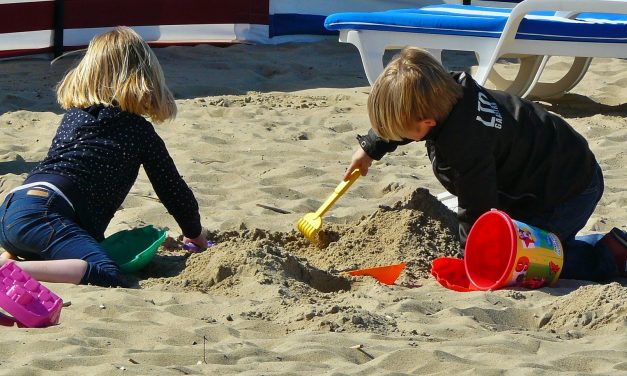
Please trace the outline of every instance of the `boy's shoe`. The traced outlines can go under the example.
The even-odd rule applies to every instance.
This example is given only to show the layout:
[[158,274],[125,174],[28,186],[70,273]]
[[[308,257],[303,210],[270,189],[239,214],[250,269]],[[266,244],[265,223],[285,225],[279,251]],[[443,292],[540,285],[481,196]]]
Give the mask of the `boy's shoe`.
[[618,268],[619,275],[623,277],[627,277],[627,233],[617,228],[613,228],[612,230],[599,240],[612,252]]

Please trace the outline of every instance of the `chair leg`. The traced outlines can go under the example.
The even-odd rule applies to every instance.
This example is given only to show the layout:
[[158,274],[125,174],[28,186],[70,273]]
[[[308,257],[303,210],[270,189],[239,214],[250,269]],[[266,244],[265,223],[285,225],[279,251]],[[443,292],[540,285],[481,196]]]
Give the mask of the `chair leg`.
[[535,77],[541,72],[543,56],[529,55],[518,58],[520,59],[520,66],[516,76],[513,80],[504,79],[494,68],[488,74],[488,78],[495,86],[499,90],[503,90],[516,95],[523,96],[534,83]]
[[493,67],[491,62],[493,53],[496,47],[495,43],[486,43],[484,44],[475,46],[475,54],[478,64],[478,68],[474,74],[474,78],[480,86],[485,84],[491,71],[493,71]]
[[361,38],[360,31],[354,30],[350,30],[345,34],[340,33],[340,41],[350,43],[357,47],[361,57],[363,66],[368,80],[371,85],[373,84],[384,69],[383,62],[383,57],[386,47],[386,43],[371,37],[369,38]]
[[435,58],[441,63],[442,63],[442,49],[438,49],[426,48],[427,51]]
[[568,72],[559,80],[553,83],[549,83],[539,82],[528,90],[527,96],[534,98],[546,98],[557,97],[562,95],[570,90],[578,84],[584,76],[592,60],[592,57],[575,57],[575,58]]
[[531,83],[527,89],[521,97],[526,98],[538,83],[541,75],[545,68],[547,63],[551,56],[545,55],[542,59],[541,63],[536,72]]

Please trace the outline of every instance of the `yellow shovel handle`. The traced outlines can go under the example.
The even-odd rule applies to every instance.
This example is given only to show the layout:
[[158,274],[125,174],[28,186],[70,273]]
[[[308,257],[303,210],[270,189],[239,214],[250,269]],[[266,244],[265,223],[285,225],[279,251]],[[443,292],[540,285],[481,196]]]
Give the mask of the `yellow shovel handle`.
[[315,213],[317,217],[322,217],[329,209],[348,189],[357,179],[361,174],[358,168],[352,171],[352,172],[348,180],[340,182],[334,191],[320,207]]

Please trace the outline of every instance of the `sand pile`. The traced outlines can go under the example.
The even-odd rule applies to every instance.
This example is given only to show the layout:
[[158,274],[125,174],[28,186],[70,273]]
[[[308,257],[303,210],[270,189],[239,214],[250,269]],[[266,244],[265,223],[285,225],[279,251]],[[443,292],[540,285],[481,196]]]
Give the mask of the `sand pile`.
[[220,290],[226,285],[231,286],[226,290],[232,292],[241,272],[256,275],[269,274],[260,280],[264,285],[275,281],[282,285],[284,279],[294,278],[302,281],[319,291],[326,292],[350,289],[345,276],[340,273],[348,270],[406,262],[408,267],[397,283],[409,285],[418,283],[418,279],[427,277],[434,258],[444,256],[461,257],[460,245],[456,233],[455,216],[425,189],[417,189],[405,199],[390,207],[382,206],[370,215],[346,224],[324,223],[321,235],[322,243],[314,246],[295,230],[287,232],[271,232],[266,230],[242,228],[238,230],[212,233],[211,238],[218,244],[205,252],[189,257],[175,250],[177,243],[166,244],[162,249],[161,255],[144,274],[143,285],[169,284],[181,282],[190,289],[199,291]]
[[297,242],[287,242],[283,245],[289,252],[305,258],[313,264],[323,269],[342,271],[407,262],[407,268],[396,283],[404,285],[418,284],[418,279],[428,277],[431,266],[431,261],[437,257],[445,256],[462,257],[461,249],[457,234],[457,224],[455,215],[426,190],[419,188],[404,199],[391,206],[381,206],[373,213],[355,222],[344,224],[325,224],[321,237],[323,241],[320,247],[312,246],[304,240]]
[[[155,289],[173,292],[199,292],[242,300],[242,304],[217,318],[208,317],[209,322],[241,319],[255,321],[259,320],[282,324],[287,332],[303,330],[327,330],[335,332],[369,332],[413,336],[418,330],[407,328],[401,316],[389,313],[398,311],[395,307],[409,303],[408,297],[415,294],[414,288],[427,283],[432,259],[443,256],[462,257],[459,241],[456,235],[457,225],[455,215],[426,190],[420,188],[392,206],[381,206],[371,214],[347,223],[323,223],[322,244],[313,245],[294,229],[288,232],[273,232],[261,229],[248,229],[243,225],[237,230],[212,232],[211,237],[217,244],[204,252],[190,255],[180,250],[180,241],[170,238],[156,258],[140,276],[139,284],[145,289]],[[430,315],[469,317],[479,326],[488,330],[540,330],[570,338],[580,338],[585,331],[614,330],[625,324],[627,290],[618,283],[601,286],[584,286],[536,309],[520,309],[528,296],[532,302],[540,290],[503,290],[458,294],[461,298],[475,294],[484,294],[489,307],[447,307],[429,293],[426,300],[416,308],[418,313],[424,310]],[[383,285],[368,277],[353,278],[345,274],[347,270],[392,264],[406,261],[407,267],[394,287]]]
[[549,310],[542,318],[540,325],[546,328],[555,330],[564,329],[597,330],[601,329],[614,331],[627,326],[627,288],[615,282],[610,284],[599,286],[591,285],[583,286],[567,295],[560,298],[550,305]]
[[216,245],[203,253],[187,255],[176,249],[177,242],[172,240],[160,250],[160,254],[142,274],[140,285],[145,288],[157,288],[169,291],[194,291],[253,299],[257,302],[253,311],[239,312],[240,316],[259,318],[282,322],[308,322],[316,326],[328,326],[331,331],[339,331],[362,328],[377,332],[395,331],[396,323],[391,317],[366,310],[355,304],[346,304],[345,294],[354,294],[359,284],[384,290],[389,287],[379,286],[370,278],[353,278],[342,272],[353,269],[406,262],[408,266],[397,282],[398,286],[420,286],[420,280],[428,276],[432,259],[442,256],[460,256],[454,215],[425,189],[418,189],[405,199],[390,207],[383,207],[353,223],[341,224],[324,224],[323,243],[318,246],[310,244],[298,231],[272,232],[260,229],[244,229],[211,233]]

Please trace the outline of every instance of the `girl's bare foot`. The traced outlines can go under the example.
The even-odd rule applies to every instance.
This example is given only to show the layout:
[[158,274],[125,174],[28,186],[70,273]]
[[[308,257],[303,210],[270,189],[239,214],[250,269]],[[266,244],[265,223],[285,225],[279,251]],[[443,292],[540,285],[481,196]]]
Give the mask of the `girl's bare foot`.
[[0,255],[0,266],[4,265],[6,262],[13,259],[13,255],[6,251],[1,254]]

